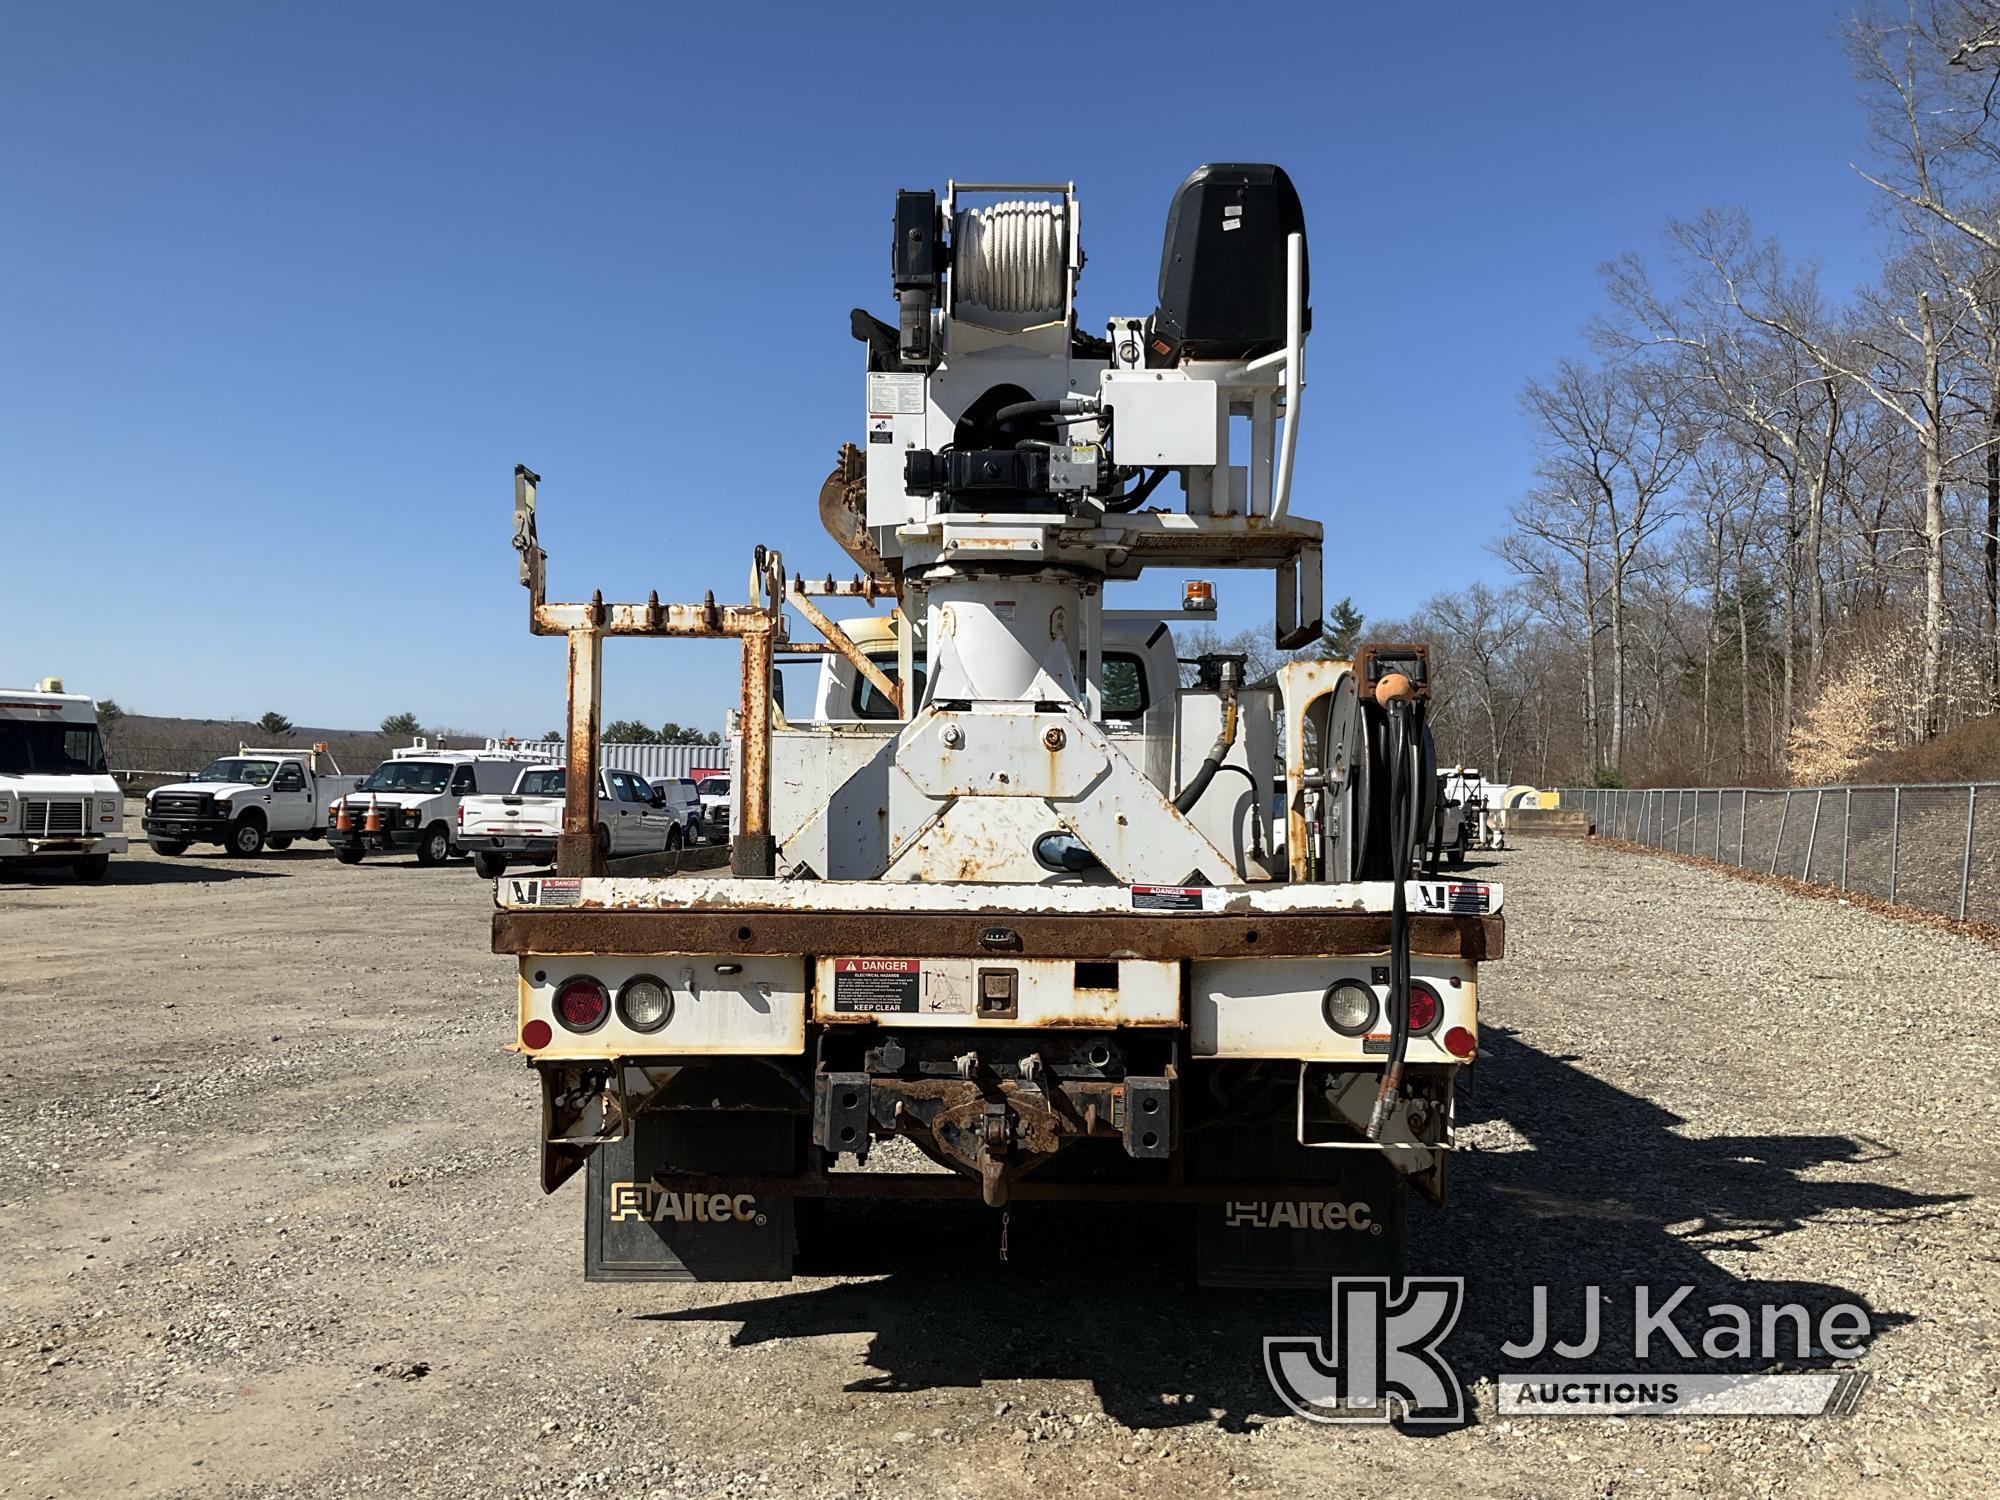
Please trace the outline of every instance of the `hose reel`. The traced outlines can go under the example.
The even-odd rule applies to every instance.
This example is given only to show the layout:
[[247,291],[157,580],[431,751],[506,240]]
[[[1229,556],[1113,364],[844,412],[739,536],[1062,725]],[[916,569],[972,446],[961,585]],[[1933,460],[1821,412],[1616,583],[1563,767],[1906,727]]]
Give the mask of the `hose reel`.
[[1066,313],[1068,296],[1067,214],[1062,203],[1045,200],[1017,200],[958,210],[953,227],[952,292],[957,303],[970,304],[994,314],[1036,322],[1054,321]]
[[[1385,881],[1416,868],[1436,817],[1436,749],[1428,721],[1428,649],[1421,646],[1364,646],[1355,670],[1306,709],[1305,725],[1310,753],[1306,782],[1315,795],[1310,811],[1308,879],[1327,882]],[[1392,836],[1394,758],[1390,744],[1391,712],[1374,697],[1382,678],[1394,672],[1407,678],[1415,693],[1409,713],[1408,748],[1415,753],[1407,794],[1412,800],[1405,852],[1399,860]]]
[[1410,931],[1406,884],[1418,873],[1439,800],[1434,742],[1428,722],[1429,670],[1427,646],[1369,644],[1359,650],[1355,667],[1305,711],[1304,726],[1312,761],[1307,770],[1310,807],[1308,878],[1328,882],[1379,881],[1391,884],[1387,1018],[1391,1042],[1366,1134],[1375,1140],[1398,1103],[1410,1031]]

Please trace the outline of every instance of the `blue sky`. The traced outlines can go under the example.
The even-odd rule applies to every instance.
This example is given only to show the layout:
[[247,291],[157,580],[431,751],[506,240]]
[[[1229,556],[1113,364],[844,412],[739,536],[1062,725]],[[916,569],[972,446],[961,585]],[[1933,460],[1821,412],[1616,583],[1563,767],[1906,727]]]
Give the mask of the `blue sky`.
[[[740,598],[751,545],[766,540],[811,572],[843,561],[818,528],[812,500],[840,442],[859,436],[864,382],[849,307],[892,316],[886,243],[893,191],[958,178],[1075,179],[1083,206],[1083,321],[1150,311],[1167,200],[1202,160],[1278,160],[1301,188],[1312,246],[1315,329],[1294,507],[1327,523],[1328,590],[1381,617],[1501,568],[1485,550],[1533,463],[1518,388],[1577,344],[1605,258],[1654,245],[1664,216],[1740,204],[1841,289],[1868,275],[1880,237],[1857,161],[1862,127],[1834,33],[1847,7],[1825,3],[1184,6],[975,7],[68,3],[0,11],[0,497],[0,684],[51,674],[138,711],[224,717],[277,708],[303,724],[365,726],[398,709],[471,731],[539,732],[560,719],[561,643],[529,638],[508,535],[513,463],[541,471],[553,594]],[[636,642],[609,651],[606,714],[718,725],[736,686],[732,646]],[[1269,615],[1261,575],[1222,575],[1225,626]]]

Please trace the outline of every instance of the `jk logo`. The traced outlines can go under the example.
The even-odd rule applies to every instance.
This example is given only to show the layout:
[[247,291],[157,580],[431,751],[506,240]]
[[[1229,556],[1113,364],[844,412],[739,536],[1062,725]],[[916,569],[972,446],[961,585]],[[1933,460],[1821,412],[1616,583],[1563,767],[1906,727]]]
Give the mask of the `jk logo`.
[[1464,1397],[1457,1376],[1437,1350],[1454,1326],[1462,1306],[1464,1281],[1461,1277],[1415,1277],[1402,1279],[1393,1298],[1388,1277],[1332,1279],[1331,1327],[1325,1341],[1307,1337],[1267,1337],[1264,1342],[1266,1372],[1275,1391],[1291,1410],[1309,1420],[1324,1422],[1390,1422],[1454,1424],[1463,1421]]

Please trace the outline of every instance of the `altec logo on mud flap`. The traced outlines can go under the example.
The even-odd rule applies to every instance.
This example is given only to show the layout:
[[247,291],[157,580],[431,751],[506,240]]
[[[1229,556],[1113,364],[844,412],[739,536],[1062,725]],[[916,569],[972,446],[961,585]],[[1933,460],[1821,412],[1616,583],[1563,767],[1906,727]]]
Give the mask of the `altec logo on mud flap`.
[[1277,1202],[1230,1202],[1225,1205],[1224,1216],[1225,1227],[1231,1229],[1352,1231],[1380,1235],[1382,1230],[1367,1202],[1281,1201]]
[[762,1225],[767,1221],[752,1194],[673,1192],[651,1182],[615,1182],[610,1185],[610,1208],[613,1221],[626,1221]]

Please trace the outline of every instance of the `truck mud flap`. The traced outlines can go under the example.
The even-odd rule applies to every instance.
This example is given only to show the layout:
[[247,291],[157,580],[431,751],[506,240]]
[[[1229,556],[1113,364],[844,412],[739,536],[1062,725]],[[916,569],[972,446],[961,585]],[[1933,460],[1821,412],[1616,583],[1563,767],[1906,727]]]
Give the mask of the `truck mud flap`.
[[[789,1281],[796,1249],[793,1197],[768,1191],[768,1179],[796,1171],[797,1116],[748,1112],[670,1111],[639,1115],[624,1138],[601,1145],[589,1157],[586,1170],[585,1275],[589,1281]],[[713,1178],[734,1173],[765,1180],[755,1193],[718,1190]],[[675,1187],[676,1172],[709,1174],[698,1191]]]
[[[1379,1155],[1363,1151],[1318,1151],[1302,1177],[1299,1198],[1278,1197],[1196,1204],[1196,1281],[1205,1288],[1324,1289],[1335,1275],[1401,1275],[1406,1238],[1407,1181]],[[1238,1160],[1260,1160],[1256,1154]],[[1230,1135],[1224,1130],[1203,1134]]]

